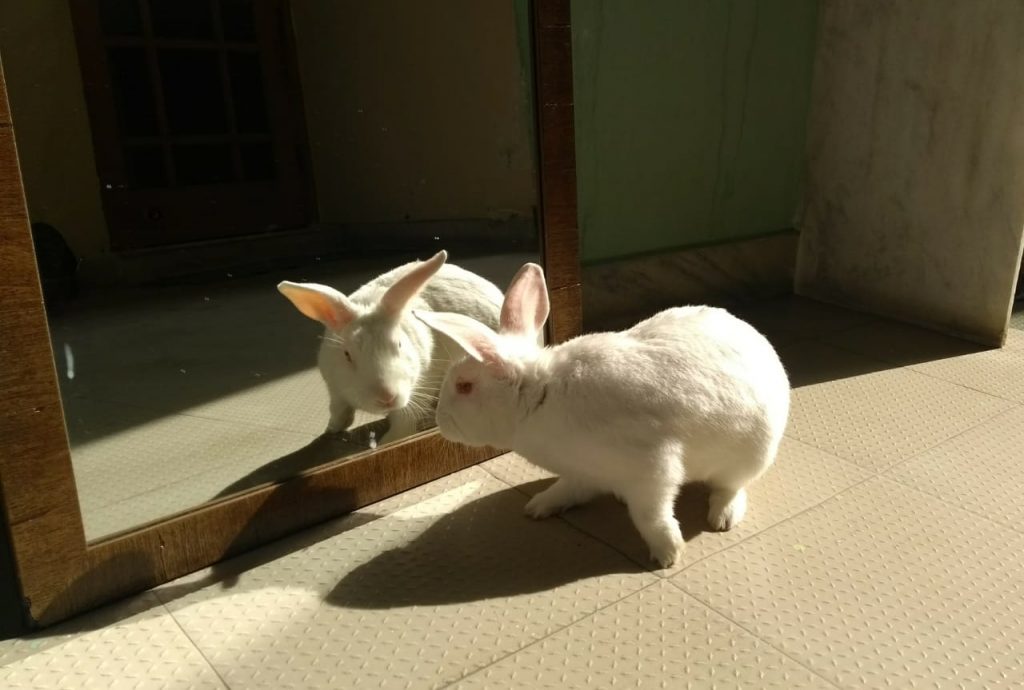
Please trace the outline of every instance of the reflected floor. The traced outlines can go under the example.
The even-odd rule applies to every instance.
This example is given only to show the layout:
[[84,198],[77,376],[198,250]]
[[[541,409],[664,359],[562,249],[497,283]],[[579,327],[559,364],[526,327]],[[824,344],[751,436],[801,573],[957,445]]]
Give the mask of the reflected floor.
[[686,486],[676,508],[688,545],[676,569],[655,572],[623,506],[605,498],[545,521],[531,521],[522,514],[524,503],[551,479],[514,455],[504,455],[26,639],[0,642],[0,686],[8,688],[142,687],[279,688],[401,687],[406,688],[645,688],[1020,687],[1024,677],[1024,464],[1024,331],[1011,330],[1005,349],[986,349],[922,330],[796,299],[744,310],[744,315],[775,340],[793,380],[793,411],[777,463],[751,489],[748,516],[730,533],[706,532],[706,492]]
[[[360,412],[348,434],[321,438],[327,419],[328,397],[315,364],[321,327],[301,316],[274,288],[280,279],[323,282],[348,293],[385,270],[417,256],[380,260],[338,261],[244,277],[226,274],[218,280],[94,293],[74,302],[72,308],[51,317],[51,334],[87,539],[94,540],[198,505],[369,448],[388,427],[382,418]],[[537,257],[525,254],[453,257],[453,262],[487,277],[503,288],[521,264]]]

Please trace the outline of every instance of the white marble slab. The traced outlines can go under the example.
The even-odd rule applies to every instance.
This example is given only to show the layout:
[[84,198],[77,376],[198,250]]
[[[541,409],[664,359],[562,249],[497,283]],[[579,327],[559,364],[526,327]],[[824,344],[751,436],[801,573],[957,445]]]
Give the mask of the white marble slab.
[[1003,342],[1019,260],[1024,217],[1024,5],[1016,2],[978,2],[974,0],[930,0],[926,2],[897,2],[877,0],[823,0],[809,127],[808,171],[797,272],[798,293],[861,308],[994,344]]

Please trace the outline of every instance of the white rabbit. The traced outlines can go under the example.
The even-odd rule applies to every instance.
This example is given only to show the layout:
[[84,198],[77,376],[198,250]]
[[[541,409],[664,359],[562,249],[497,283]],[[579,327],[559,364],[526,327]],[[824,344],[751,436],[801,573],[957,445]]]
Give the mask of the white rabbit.
[[390,427],[381,440],[384,444],[414,433],[420,421],[430,415],[436,403],[438,386],[449,363],[448,351],[459,352],[445,337],[435,338],[431,329],[409,315],[410,309],[454,312],[497,326],[502,294],[496,286],[476,274],[445,262],[448,254],[443,250],[427,261],[409,263],[387,272],[360,287],[348,297],[333,288],[321,284],[282,282],[277,287],[303,314],[322,323],[326,328],[317,361],[328,390],[331,405],[328,432],[342,432],[353,423],[355,409],[387,415]]
[[623,332],[588,334],[553,347],[541,348],[534,339],[548,317],[549,305],[542,268],[529,263],[519,271],[507,291],[501,313],[499,333],[461,314],[414,312],[418,318],[459,343],[469,356],[451,367],[441,388],[436,415],[441,434],[449,439],[472,445],[488,445],[513,450],[532,462],[560,476],[554,484],[528,502],[525,512],[539,519],[584,502],[601,493],[613,493],[625,502],[632,520],[658,563],[667,568],[676,560],[684,543],[674,512],[674,501],[684,480],[705,481],[711,486],[708,519],[712,528],[725,531],[741,521],[746,509],[746,486],[764,472],[774,460],[788,417],[790,393],[788,377],[772,345],[754,328],[721,309],[699,306],[668,309]]

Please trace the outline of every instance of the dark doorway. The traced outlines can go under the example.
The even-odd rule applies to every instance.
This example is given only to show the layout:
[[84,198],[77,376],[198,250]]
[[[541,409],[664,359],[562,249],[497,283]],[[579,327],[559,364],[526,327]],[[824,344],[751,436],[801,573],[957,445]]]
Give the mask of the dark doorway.
[[112,248],[136,249],[229,237],[305,225],[314,218],[304,119],[287,0],[72,0],[73,14],[99,177]]

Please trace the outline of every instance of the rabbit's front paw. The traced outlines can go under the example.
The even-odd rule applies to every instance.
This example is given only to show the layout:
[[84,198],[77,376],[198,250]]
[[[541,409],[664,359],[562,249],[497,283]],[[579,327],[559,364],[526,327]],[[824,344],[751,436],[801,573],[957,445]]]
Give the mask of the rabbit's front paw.
[[678,531],[667,530],[649,543],[650,552],[651,558],[663,568],[669,568],[673,566],[679,558],[684,547],[685,543]]
[[561,477],[551,486],[533,497],[525,506],[525,513],[532,518],[541,519],[560,513],[574,506],[585,502],[593,498],[596,492],[592,489],[573,480]]
[[350,427],[354,420],[354,410],[346,404],[340,403],[332,402],[330,406],[330,416],[326,431],[326,433],[335,434],[345,431]]
[[529,517],[536,519],[543,519],[562,512],[566,507],[557,501],[553,501],[549,489],[534,496],[525,506],[524,511]]

